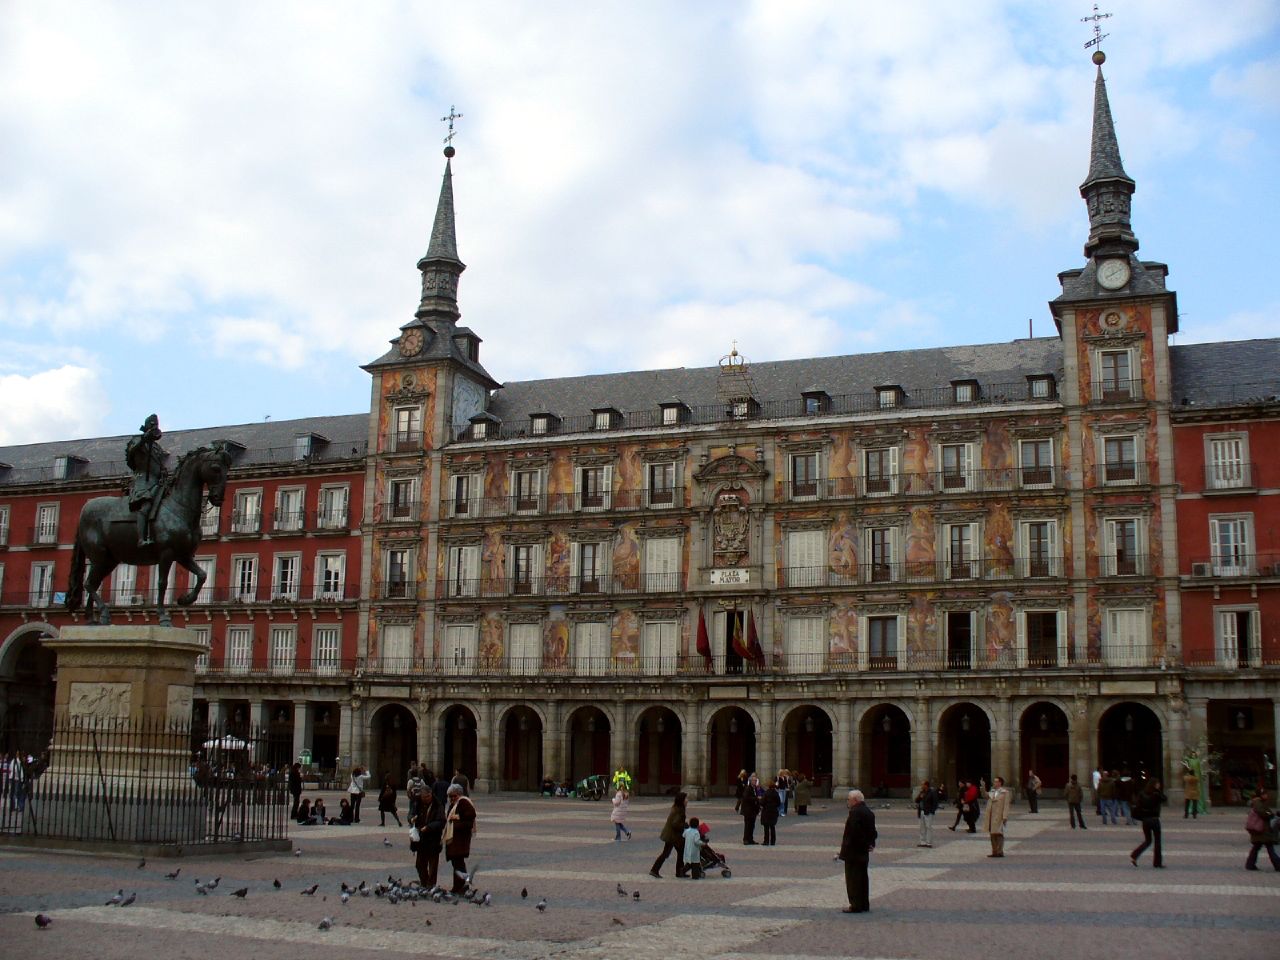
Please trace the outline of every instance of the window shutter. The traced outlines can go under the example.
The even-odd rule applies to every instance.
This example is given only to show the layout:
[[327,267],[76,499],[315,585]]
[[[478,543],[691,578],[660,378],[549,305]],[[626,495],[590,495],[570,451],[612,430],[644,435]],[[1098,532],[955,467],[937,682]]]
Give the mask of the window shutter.
[[889,471],[888,485],[890,492],[895,493],[898,491],[898,456],[899,452],[897,447],[891,447],[888,451],[888,473]]
[[1026,611],[1018,610],[1016,614],[1016,659],[1017,667],[1021,669],[1026,668],[1028,661],[1028,644]]
[[1117,568],[1116,558],[1117,552],[1116,522],[1108,520],[1105,524],[1105,535],[1106,541],[1102,572],[1104,576],[1111,576],[1115,575]]
[[1059,610],[1056,615],[1057,648],[1058,656],[1058,666],[1066,666],[1070,660],[1067,631],[1066,614],[1064,610]]
[[612,474],[613,470],[612,466],[605,466],[602,471],[602,486],[601,493],[603,504],[603,509],[607,510],[612,508]]
[[573,473],[573,484],[574,506],[576,510],[581,510],[583,506],[583,484],[582,484],[584,469],[582,466],[575,466]]
[[1217,615],[1218,623],[1219,645],[1218,656],[1219,662],[1222,666],[1231,667],[1237,666],[1236,653],[1238,646],[1237,620],[1234,611],[1219,611]]

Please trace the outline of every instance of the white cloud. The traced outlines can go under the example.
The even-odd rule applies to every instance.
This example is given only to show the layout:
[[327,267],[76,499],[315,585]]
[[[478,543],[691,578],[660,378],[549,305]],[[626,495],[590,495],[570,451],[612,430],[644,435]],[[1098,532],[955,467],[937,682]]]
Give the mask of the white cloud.
[[1239,99],[1270,112],[1280,111],[1280,58],[1249,63],[1239,67],[1225,67],[1215,72],[1211,80],[1211,91],[1219,97]]
[[301,368],[307,360],[306,342],[300,334],[287,331],[281,324],[264,319],[225,317],[217,317],[210,322],[212,343],[217,355],[238,361],[248,359],[259,364],[290,370]]
[[82,366],[66,365],[29,375],[15,374],[0,374],[0,444],[18,444],[36,442],[56,437],[84,437],[98,434],[110,409],[96,372]]
[[1280,301],[1268,305],[1261,309],[1236,312],[1221,319],[1198,322],[1182,322],[1175,342],[1185,344],[1272,338],[1280,338]]

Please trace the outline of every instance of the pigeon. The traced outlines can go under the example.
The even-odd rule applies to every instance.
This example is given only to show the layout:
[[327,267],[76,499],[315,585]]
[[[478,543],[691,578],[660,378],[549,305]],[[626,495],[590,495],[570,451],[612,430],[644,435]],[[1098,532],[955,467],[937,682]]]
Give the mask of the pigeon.
[[625,926],[624,921],[616,917],[612,918],[612,925]]
[[527,899],[528,895],[527,887],[522,887],[521,894],[520,894],[522,899]]
[[137,867],[138,870],[144,869],[146,865],[146,859],[141,859]]
[[351,897],[350,893],[344,890],[341,895],[341,901],[344,905],[348,903]]
[[480,905],[487,907],[492,905],[492,893],[486,892],[480,902]]
[[325,917],[319,922],[318,927],[319,930],[326,931],[331,929],[334,921],[331,917]]
[[199,885],[195,887],[197,893],[203,896],[207,896],[209,890],[203,885]]
[[641,895],[639,889],[633,892],[632,898],[634,902],[639,902],[641,899]]
[[624,898],[628,896],[627,892],[619,882],[616,887],[616,893],[619,898]]
[[211,890],[216,889],[220,882],[221,878],[220,876],[216,877],[206,885],[207,889]]
[[52,924],[52,919],[46,915],[42,914],[37,914],[35,918],[35,923],[37,927],[43,930],[48,928]]
[[382,842],[384,847],[388,847],[389,848],[393,846],[393,844],[388,838],[384,837]]
[[545,898],[541,898],[535,906],[539,912],[545,912],[547,907],[547,900]]
[[301,856],[303,851],[299,848],[294,850],[294,856]]
[[342,893],[348,893],[352,890],[345,881],[342,881],[340,885],[340,889]]
[[137,894],[136,890],[120,903],[120,907],[126,907],[131,905],[137,900]]
[[431,926],[432,922],[430,918],[428,916],[425,921],[426,926]]
[[277,878],[273,880],[273,887],[278,890],[281,889],[282,885],[280,880]]
[[165,878],[169,880],[177,880],[182,868],[180,867],[174,871],[170,873],[165,873]]
[[301,891],[301,895],[310,896],[314,896],[314,895],[318,889],[319,883],[311,885],[312,886]]
[[248,887],[244,887],[238,889],[234,891],[229,895],[243,899],[247,896],[248,891]]
[[119,905],[124,898],[123,891],[121,888],[115,895],[104,904],[106,906]]

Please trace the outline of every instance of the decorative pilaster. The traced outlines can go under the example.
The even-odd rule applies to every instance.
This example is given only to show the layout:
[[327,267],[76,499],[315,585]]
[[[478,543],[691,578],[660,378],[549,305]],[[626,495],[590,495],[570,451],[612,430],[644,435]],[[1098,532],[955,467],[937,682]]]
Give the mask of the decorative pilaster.
[[832,797],[844,796],[856,784],[857,761],[854,730],[854,705],[852,699],[840,699],[833,705],[836,718],[833,743]]
[[485,697],[476,704],[477,719],[476,740],[476,779],[473,785],[475,793],[489,793],[494,791],[498,782],[498,772],[495,768],[494,749],[495,738],[493,729],[494,721],[493,703]]
[[313,738],[312,713],[312,707],[309,701],[295,701],[293,705],[293,731],[292,758],[296,761],[304,752],[310,750]]

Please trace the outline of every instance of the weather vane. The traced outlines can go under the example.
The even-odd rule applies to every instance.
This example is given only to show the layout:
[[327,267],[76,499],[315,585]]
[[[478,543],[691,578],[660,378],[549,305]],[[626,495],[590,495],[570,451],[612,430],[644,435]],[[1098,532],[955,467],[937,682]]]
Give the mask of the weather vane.
[[1081,22],[1086,23],[1092,23],[1094,38],[1084,44],[1085,48],[1096,46],[1100,48],[1101,41],[1110,35],[1102,33],[1101,26],[1101,21],[1111,17],[1112,13],[1099,13],[1099,6],[1095,3],[1092,8],[1094,13],[1090,16],[1081,18]]
[[455,106],[451,105],[450,112],[447,116],[440,118],[441,122],[448,122],[448,133],[443,141],[447,146],[451,146],[451,142],[455,135],[454,124],[456,120],[462,118],[463,114],[457,113]]

